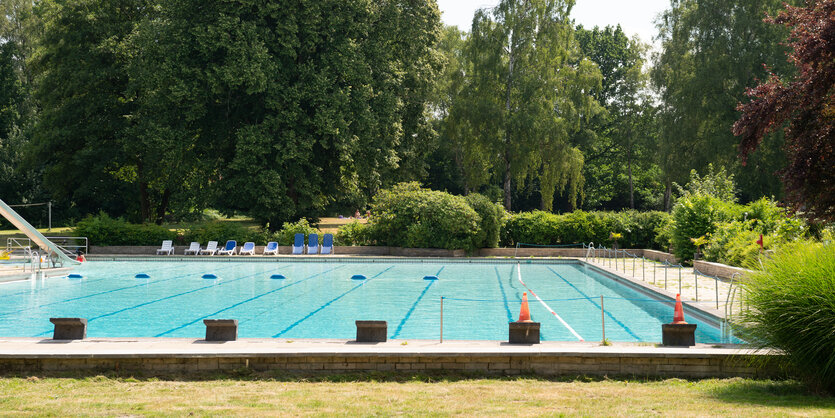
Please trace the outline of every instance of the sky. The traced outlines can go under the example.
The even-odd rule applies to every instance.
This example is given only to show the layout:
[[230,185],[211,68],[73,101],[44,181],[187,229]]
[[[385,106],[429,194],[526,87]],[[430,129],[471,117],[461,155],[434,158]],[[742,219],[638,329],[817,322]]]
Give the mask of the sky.
[[[595,26],[620,25],[628,36],[638,35],[643,42],[652,44],[652,39],[656,33],[654,22],[655,18],[670,5],[670,0],[577,0],[571,14],[576,23],[588,28]],[[438,0],[438,4],[442,14],[442,19],[445,24],[458,26],[461,30],[469,31],[475,10],[479,8],[495,6],[499,0]]]

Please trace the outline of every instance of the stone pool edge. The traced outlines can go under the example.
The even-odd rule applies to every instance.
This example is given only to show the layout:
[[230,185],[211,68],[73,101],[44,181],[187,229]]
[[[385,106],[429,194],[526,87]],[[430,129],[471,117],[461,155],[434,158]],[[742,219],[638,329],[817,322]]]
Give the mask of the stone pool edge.
[[383,343],[358,343],[346,340],[241,339],[237,341],[218,343],[195,339],[155,338],[95,338],[71,341],[31,338],[0,338],[0,372],[18,374],[60,372],[139,372],[153,375],[232,372],[244,370],[298,373],[365,373],[374,372],[431,373],[435,372],[501,375],[574,376],[631,376],[645,378],[705,378],[720,377],[777,378],[786,376],[779,366],[781,356],[773,352],[755,352],[740,346],[715,346],[700,344],[692,348],[658,347],[650,344],[616,343],[608,347],[592,342],[546,342],[536,345],[516,345],[495,341],[469,341],[393,340]]

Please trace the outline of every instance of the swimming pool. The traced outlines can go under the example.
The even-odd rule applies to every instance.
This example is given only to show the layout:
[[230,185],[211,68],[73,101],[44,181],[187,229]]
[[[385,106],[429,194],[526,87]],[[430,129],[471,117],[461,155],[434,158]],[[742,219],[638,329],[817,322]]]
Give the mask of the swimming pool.
[[[51,337],[50,317],[77,317],[88,318],[88,337],[171,337],[202,338],[206,331],[202,319],[238,319],[240,338],[321,338],[352,339],[356,335],[354,320],[387,320],[390,339],[439,339],[442,299],[444,340],[507,340],[507,323],[517,319],[523,292],[534,291],[541,301],[529,294],[531,316],[541,324],[541,339],[549,341],[601,340],[601,294],[604,298],[606,339],[622,342],[660,342],[662,323],[671,322],[673,312],[668,300],[662,303],[611,279],[583,263],[574,260],[524,261],[520,264],[507,260],[405,260],[399,259],[300,261],[281,259],[260,262],[223,260],[219,261],[91,261],[73,271],[83,278],[64,277],[0,284],[0,337]],[[696,340],[703,343],[723,343],[719,329],[688,314],[688,322],[698,324]],[[566,324],[550,313],[545,304],[560,316]],[[366,280],[351,280],[354,275],[364,275]],[[425,276],[437,276],[439,280],[424,280]],[[138,273],[146,274],[148,278],[136,278]],[[211,273],[216,279],[202,278]]]

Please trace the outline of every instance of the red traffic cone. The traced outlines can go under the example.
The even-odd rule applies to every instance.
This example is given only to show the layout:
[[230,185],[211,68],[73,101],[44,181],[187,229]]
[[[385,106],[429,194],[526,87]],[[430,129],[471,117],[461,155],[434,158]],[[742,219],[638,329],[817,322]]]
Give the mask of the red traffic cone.
[[676,302],[674,312],[673,324],[687,324],[684,318],[683,309],[682,303],[680,298],[680,294],[676,294]]
[[519,318],[517,322],[532,322],[529,310],[527,295],[526,291],[523,295]]

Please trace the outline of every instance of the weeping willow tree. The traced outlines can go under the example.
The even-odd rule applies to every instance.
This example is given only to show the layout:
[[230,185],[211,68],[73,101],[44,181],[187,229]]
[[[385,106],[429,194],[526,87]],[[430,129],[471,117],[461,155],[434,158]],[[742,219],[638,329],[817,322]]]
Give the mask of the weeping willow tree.
[[464,51],[466,79],[457,106],[451,113],[465,120],[473,138],[463,144],[473,154],[484,155],[490,161],[482,168],[502,180],[505,208],[511,209],[512,184],[522,187],[526,181],[539,180],[543,209],[551,211],[555,192],[566,193],[573,207],[581,193],[583,156],[572,144],[572,137],[584,130],[584,122],[602,109],[589,93],[601,86],[600,72],[594,64],[582,57],[568,18],[573,0],[503,0],[495,8],[478,10],[474,18],[471,33]]

